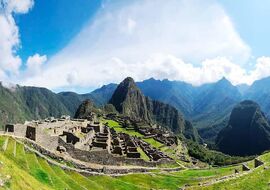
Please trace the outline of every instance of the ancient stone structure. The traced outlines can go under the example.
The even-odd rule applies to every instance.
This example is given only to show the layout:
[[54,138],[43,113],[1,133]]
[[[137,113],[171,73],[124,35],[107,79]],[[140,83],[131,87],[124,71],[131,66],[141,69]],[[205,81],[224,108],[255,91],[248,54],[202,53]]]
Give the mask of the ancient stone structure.
[[[59,118],[50,117],[43,120],[25,122],[25,124],[9,124],[5,126],[5,133],[25,138],[30,142],[35,142],[43,148],[52,152],[59,153],[87,162],[108,165],[122,165],[124,164],[146,166],[155,166],[160,163],[174,162],[166,155],[141,139],[129,135],[125,133],[119,133],[100,122],[98,120],[95,114],[91,114],[91,118],[83,119],[72,119],[68,116],[63,116]],[[175,143],[174,138],[166,133],[162,134],[160,129],[157,128],[153,130],[149,129],[146,129],[161,142],[162,142],[166,145],[171,145]],[[137,128],[134,123],[135,122],[128,119],[130,118],[120,117],[118,119],[121,124],[125,124],[125,129],[128,130]],[[141,153],[137,150],[140,149],[150,158],[150,161],[146,161],[141,158]]]
[[242,164],[242,170],[245,171],[250,171],[250,169],[246,164]]
[[34,126],[27,126],[26,131],[26,138],[28,138],[34,141],[36,140],[36,127]]
[[260,166],[264,164],[265,163],[257,158],[255,158],[254,161],[254,166],[255,168]]

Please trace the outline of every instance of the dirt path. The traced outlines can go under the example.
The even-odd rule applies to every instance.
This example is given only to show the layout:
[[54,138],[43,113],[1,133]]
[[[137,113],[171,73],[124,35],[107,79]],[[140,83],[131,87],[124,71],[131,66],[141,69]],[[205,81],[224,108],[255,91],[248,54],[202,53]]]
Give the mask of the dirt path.
[[184,188],[185,189],[192,189],[196,187],[198,188],[201,187],[205,187],[210,186],[215,184],[224,182],[236,179],[251,173],[258,169],[259,168],[263,166],[262,164],[261,166],[260,166],[256,168],[250,169],[252,170],[246,171],[241,173],[228,175],[216,178],[214,178],[210,180],[203,182],[202,181],[199,185],[191,186]]

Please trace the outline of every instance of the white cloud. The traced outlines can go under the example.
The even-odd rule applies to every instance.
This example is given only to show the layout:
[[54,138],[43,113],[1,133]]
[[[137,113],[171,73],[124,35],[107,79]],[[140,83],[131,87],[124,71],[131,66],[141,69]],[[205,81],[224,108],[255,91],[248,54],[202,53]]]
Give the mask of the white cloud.
[[19,13],[26,13],[30,10],[29,9],[33,7],[34,3],[34,1],[32,0],[1,0],[1,2],[3,2],[4,6],[6,6],[5,10],[9,12],[12,13],[10,12]]
[[33,5],[33,0],[0,0],[0,32],[1,30],[0,39],[0,80],[7,80],[10,75],[19,75],[19,69],[22,63],[20,56],[16,55],[16,51],[20,44],[19,34],[19,30],[17,26],[13,17],[13,13],[26,13]]
[[39,54],[35,54],[35,55],[28,57],[26,64],[27,68],[26,73],[27,71],[27,77],[31,76],[32,75],[39,74],[41,71],[42,65],[47,61],[47,57],[46,55],[40,56]]
[[239,36],[226,12],[215,1],[183,0],[172,0],[165,3],[161,0],[151,1],[133,1],[117,3],[110,1],[105,4],[92,23],[82,30],[74,40],[63,50],[47,61],[47,56],[36,54],[27,59],[25,71],[20,71],[21,61],[20,57],[16,55],[16,49],[20,46],[19,31],[12,15],[14,13],[26,13],[33,5],[33,0],[0,0],[5,3],[5,11],[0,12],[0,80],[12,80],[24,85],[42,86],[51,88],[70,87],[96,87],[105,83],[118,82],[127,76],[131,76],[138,80],[154,77],[158,79],[182,80],[197,85],[210,82],[214,82],[225,76],[234,84],[245,83],[251,84],[253,81],[270,75],[270,57],[261,57],[257,59],[253,69],[249,71],[244,70],[246,61],[251,57],[250,48]]
[[248,84],[252,84],[255,80],[258,80],[262,78],[270,76],[270,57],[266,57],[265,56],[257,58],[256,63],[254,66],[253,70],[250,71],[244,82]]
[[245,71],[239,66],[247,62],[251,55],[249,46],[243,41],[235,29],[232,22],[229,17],[223,9],[217,2],[210,0],[203,1],[199,0],[177,0],[165,1],[161,0],[151,1],[137,0],[139,1],[109,1],[104,4],[100,11],[89,25],[85,27],[69,45],[56,55],[49,60],[42,73],[34,77],[28,77],[22,83],[30,85],[44,86],[52,88],[66,87],[70,85],[85,87],[94,87],[109,82],[118,82],[127,76],[133,76],[136,80],[140,80],[150,77],[184,80],[195,85],[216,80],[225,75],[236,83],[239,83],[238,75],[244,75]]
[[21,64],[21,59],[17,56],[14,53],[14,49],[16,49],[19,44],[18,29],[16,25],[12,16],[8,15],[0,14],[0,28],[1,32],[0,39],[0,69],[4,71],[14,72],[18,72],[18,70]]

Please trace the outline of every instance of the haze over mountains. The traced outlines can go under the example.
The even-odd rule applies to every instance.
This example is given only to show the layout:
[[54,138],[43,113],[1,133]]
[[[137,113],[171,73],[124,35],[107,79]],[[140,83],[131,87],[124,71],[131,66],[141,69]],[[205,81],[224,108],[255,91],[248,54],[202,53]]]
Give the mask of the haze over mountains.
[[[206,84],[196,87],[184,82],[178,81],[160,80],[156,80],[152,78],[141,82],[136,83],[138,87],[144,95],[150,97],[151,99],[166,103],[173,106],[185,116],[185,118],[191,121],[194,127],[198,128],[201,137],[208,142],[214,142],[219,131],[227,125],[231,111],[236,104],[245,99],[253,100],[259,104],[266,115],[269,119],[270,113],[270,77],[256,81],[251,87],[242,86],[233,86],[228,80],[224,78],[214,83]],[[2,124],[9,122],[15,122],[33,119],[43,118],[49,116],[59,116],[62,114],[74,115],[78,107],[84,99],[89,99],[94,102],[96,106],[101,106],[107,103],[112,96],[118,84],[109,84],[101,87],[88,94],[79,94],[72,92],[62,92],[57,94],[45,88],[31,87],[24,87],[18,86],[11,89],[6,88],[1,85],[0,88],[1,97],[0,102],[1,120]]]

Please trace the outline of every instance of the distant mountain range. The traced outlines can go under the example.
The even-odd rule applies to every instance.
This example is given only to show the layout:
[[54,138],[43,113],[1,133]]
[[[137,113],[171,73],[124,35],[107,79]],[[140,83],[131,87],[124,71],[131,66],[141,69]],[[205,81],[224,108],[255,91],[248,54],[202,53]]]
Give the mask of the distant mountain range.
[[[270,117],[270,77],[253,82],[252,86],[243,85],[233,86],[228,80],[224,78],[214,83],[205,84],[197,87],[187,83],[179,81],[160,80],[156,80],[152,78],[141,82],[136,83],[144,95],[150,97],[151,99],[166,103],[173,106],[185,116],[198,129],[200,134],[206,141],[213,142],[219,131],[227,125],[230,113],[235,105],[245,99],[249,99],[258,103],[269,119]],[[96,106],[103,106],[109,101],[118,85],[116,84],[109,84],[101,87],[90,93],[84,94],[79,94],[72,92],[62,92],[57,94],[45,88],[31,87],[23,87],[19,86],[9,89],[0,84],[0,124],[4,124],[8,122],[15,122],[33,119],[43,118],[49,116],[59,116],[62,114],[74,115],[78,107],[84,99],[89,99],[94,102]]]
[[[219,131],[226,126],[229,119],[229,116],[234,106],[243,100],[248,99],[253,100],[259,104],[262,108],[263,112],[265,112],[267,117],[270,118],[270,77],[253,82],[255,83],[251,86],[243,85],[233,86],[225,77],[214,83],[205,84],[201,86],[195,86],[181,81],[157,80],[152,78],[136,83],[143,93],[144,94],[154,100],[157,100],[171,105],[178,109],[187,119],[191,120],[194,126],[198,129],[200,134],[207,142],[211,142],[213,143]],[[109,98],[118,85],[114,84],[109,84],[111,85],[106,85],[96,91],[95,95],[92,94],[95,99],[99,99],[105,90]],[[110,100],[102,97],[102,101],[99,101],[100,104],[104,104]],[[110,89],[112,93],[109,93]]]

